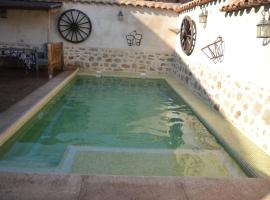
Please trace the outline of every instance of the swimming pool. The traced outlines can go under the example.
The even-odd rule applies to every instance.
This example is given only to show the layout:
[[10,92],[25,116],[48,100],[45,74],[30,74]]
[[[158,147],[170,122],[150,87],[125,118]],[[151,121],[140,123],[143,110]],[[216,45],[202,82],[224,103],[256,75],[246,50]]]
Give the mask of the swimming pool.
[[180,96],[169,86],[165,80],[157,79],[119,78],[107,77],[78,76],[35,116],[18,131],[15,136],[2,146],[0,150],[0,170],[44,172],[55,172],[89,174],[116,175],[176,176],[231,176],[236,177],[245,175],[238,166],[228,155],[207,130]]

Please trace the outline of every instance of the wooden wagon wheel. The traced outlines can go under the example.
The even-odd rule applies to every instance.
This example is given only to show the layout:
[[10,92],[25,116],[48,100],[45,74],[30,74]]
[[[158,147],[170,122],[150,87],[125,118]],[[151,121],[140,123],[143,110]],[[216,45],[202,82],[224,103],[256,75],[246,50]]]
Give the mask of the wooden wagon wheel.
[[90,36],[92,28],[91,22],[89,18],[86,14],[79,10],[74,9],[70,9],[62,13],[58,20],[58,30],[62,37],[66,40],[73,43],[79,43],[84,41]]
[[195,46],[196,38],[196,26],[194,21],[188,16],[186,16],[183,20],[181,25],[180,36],[180,41],[182,49],[185,53],[185,54],[189,56],[193,51]]

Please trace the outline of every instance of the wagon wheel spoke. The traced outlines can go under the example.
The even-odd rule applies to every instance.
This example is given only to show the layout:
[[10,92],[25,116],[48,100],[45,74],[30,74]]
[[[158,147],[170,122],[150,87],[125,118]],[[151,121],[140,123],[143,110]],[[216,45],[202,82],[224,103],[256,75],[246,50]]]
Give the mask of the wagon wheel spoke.
[[71,32],[71,30],[69,30],[65,36],[66,39]]
[[72,31],[71,40],[72,41],[73,41],[74,31]]
[[75,20],[75,23],[78,23],[78,19],[80,14],[81,13],[77,11],[78,14]]
[[71,25],[65,24],[60,24],[59,26],[69,27]]
[[60,31],[64,32],[68,30],[71,30],[71,28],[69,27],[63,30]]
[[83,37],[82,35],[79,30],[78,33],[79,34],[82,39]]
[[88,24],[88,20],[87,22],[79,23],[77,24],[80,25]]
[[82,20],[87,18],[84,16],[76,23],[80,24],[81,21],[84,21]]
[[90,30],[90,27],[79,27],[82,28]]
[[85,34],[86,36],[87,34],[88,33],[84,31],[80,29],[79,29],[79,31]]
[[72,23],[72,21],[68,15],[67,12],[64,16],[68,19],[69,23]]
[[78,41],[78,32],[76,32],[75,35],[76,41]]
[[70,15],[71,13],[72,23],[76,23],[75,22],[73,14],[73,11],[72,12],[71,10]]
[[66,19],[61,19],[61,21],[67,23],[65,24],[70,24],[70,22],[65,20]]

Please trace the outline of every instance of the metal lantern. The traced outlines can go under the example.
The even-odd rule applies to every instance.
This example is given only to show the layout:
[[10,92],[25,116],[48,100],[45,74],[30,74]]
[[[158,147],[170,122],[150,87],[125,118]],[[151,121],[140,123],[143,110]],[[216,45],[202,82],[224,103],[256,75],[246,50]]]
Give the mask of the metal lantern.
[[206,8],[203,7],[201,10],[202,10],[201,14],[199,16],[199,23],[204,24],[204,26],[206,26],[208,14],[208,10],[207,12]]
[[268,10],[268,16],[269,14],[268,20],[265,19],[266,13],[266,11],[262,11],[262,15],[263,17],[261,21],[257,24],[257,38],[270,38],[270,13]]
[[123,21],[123,16],[124,16],[122,11],[120,10],[117,16],[118,16],[118,19],[119,21]]

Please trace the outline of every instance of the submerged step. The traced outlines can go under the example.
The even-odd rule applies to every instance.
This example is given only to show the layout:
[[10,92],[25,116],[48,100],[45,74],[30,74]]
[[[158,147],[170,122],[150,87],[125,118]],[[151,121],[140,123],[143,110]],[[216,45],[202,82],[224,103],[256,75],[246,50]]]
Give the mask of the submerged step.
[[103,175],[127,175],[138,176],[142,175],[147,176],[190,176],[213,177],[238,177],[245,176],[238,167],[229,157],[219,150],[200,150],[200,151],[189,149],[167,150],[147,149],[125,148],[110,148],[88,147],[82,147],[70,146],[67,151],[63,162],[62,169],[68,172],[75,173],[92,175],[96,174]]

